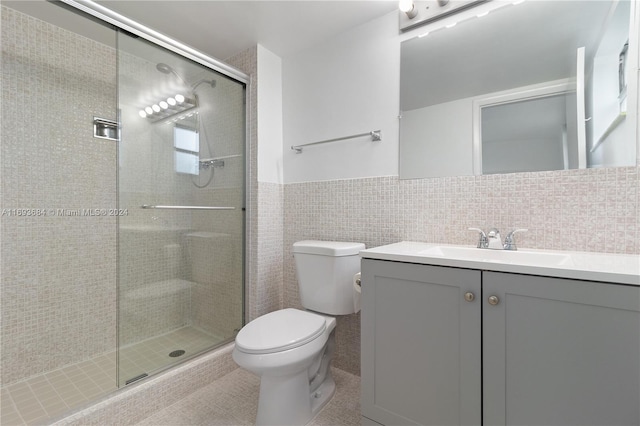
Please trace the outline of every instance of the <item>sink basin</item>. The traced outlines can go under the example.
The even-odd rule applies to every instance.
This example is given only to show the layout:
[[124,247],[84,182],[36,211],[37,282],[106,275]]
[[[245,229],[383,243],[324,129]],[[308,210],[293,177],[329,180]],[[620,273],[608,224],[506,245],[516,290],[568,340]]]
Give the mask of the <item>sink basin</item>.
[[571,254],[542,252],[523,250],[516,251],[483,249],[461,246],[432,246],[424,250],[418,251],[419,255],[453,258],[462,260],[488,262],[508,263],[509,264],[534,265],[542,267],[557,266],[568,266],[573,265]]
[[516,251],[481,249],[474,246],[439,244],[432,244],[420,242],[405,241],[364,250],[360,253],[363,258],[474,269],[501,272],[506,272],[585,280],[640,285],[640,256],[634,255],[529,249],[520,248]]

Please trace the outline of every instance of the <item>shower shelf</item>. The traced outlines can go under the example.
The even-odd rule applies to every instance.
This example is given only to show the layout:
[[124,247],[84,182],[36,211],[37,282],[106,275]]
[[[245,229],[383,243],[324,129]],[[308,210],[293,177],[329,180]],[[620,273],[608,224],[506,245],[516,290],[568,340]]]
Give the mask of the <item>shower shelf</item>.
[[142,209],[170,209],[193,210],[235,210],[235,207],[229,207],[207,206],[183,206],[161,205],[145,205],[147,204],[141,206]]

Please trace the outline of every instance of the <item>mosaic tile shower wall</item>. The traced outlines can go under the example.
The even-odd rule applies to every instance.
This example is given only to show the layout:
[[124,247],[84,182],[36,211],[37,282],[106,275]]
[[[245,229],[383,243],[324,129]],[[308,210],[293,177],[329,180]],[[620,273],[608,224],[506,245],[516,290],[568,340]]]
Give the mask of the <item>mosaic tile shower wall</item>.
[[[496,227],[503,232],[515,228],[528,228],[528,232],[518,235],[518,246],[528,248],[640,254],[640,167],[615,168],[414,180],[400,180],[396,177],[386,177],[289,184],[285,185],[284,283],[284,306],[299,307],[299,298],[291,247],[296,240],[313,239],[364,242],[368,248],[405,240],[470,245],[476,244],[477,238],[467,227]],[[356,314],[338,318],[335,366],[359,375],[360,317]]]
[[[92,117],[117,118],[116,60],[124,90],[133,92],[140,78],[153,88],[167,78],[156,70],[156,64],[121,50],[119,60],[114,49],[6,7],[2,7],[2,209],[48,209],[62,210],[126,207],[129,213],[121,217],[118,243],[116,217],[87,217],[77,216],[1,216],[2,254],[2,385],[10,384],[47,371],[117,350],[116,321],[120,324],[119,339],[124,346],[190,324],[214,336],[231,336],[242,322],[242,244],[243,222],[240,208],[244,203],[244,108],[242,87],[220,76],[215,87],[199,86],[200,104],[206,105],[202,134],[210,143],[208,156],[226,157],[223,167],[217,167],[211,184],[203,189],[195,188],[189,176],[175,173],[172,126],[150,126],[125,104],[119,113],[136,115],[123,126],[120,158],[114,141],[93,138]],[[218,205],[237,207],[236,213],[141,210],[141,204]],[[120,261],[119,318],[116,309],[116,261]],[[152,170],[139,167],[144,160],[152,164]],[[116,176],[118,168],[120,185],[119,200]]]
[[257,181],[257,154],[258,140],[257,125],[258,121],[257,112],[258,97],[257,93],[258,77],[257,48],[254,47],[225,60],[231,65],[236,67],[251,77],[250,92],[247,97],[250,104],[248,122],[250,131],[249,162],[249,169],[247,187],[249,194],[248,207],[250,220],[247,224],[247,260],[249,267],[247,271],[246,284],[247,311],[245,317],[247,322],[260,316],[283,307],[283,245],[282,247],[284,229],[283,222],[284,196],[283,185]]
[[93,138],[93,116],[115,119],[116,112],[115,85],[115,53],[113,49],[2,6],[2,170],[2,209],[48,209],[42,216],[17,216],[6,214],[1,219],[1,320],[2,353],[0,357],[3,385],[99,354],[114,350],[116,346],[116,217],[89,217],[71,214],[78,209],[113,208],[116,204],[116,145],[113,141]]

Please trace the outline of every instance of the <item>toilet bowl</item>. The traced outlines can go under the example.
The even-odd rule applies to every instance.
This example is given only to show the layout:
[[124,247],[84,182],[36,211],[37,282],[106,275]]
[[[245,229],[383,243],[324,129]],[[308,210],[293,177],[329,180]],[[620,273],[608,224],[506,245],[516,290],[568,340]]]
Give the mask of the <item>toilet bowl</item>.
[[[284,309],[260,317],[261,321],[254,321],[243,328],[236,338],[236,346],[233,353],[233,358],[238,365],[261,376],[259,403],[256,425],[304,425],[329,401],[336,387],[330,375],[329,366],[334,343],[335,318],[327,317],[310,312],[293,309]],[[309,384],[315,379],[316,384],[315,388]],[[320,390],[319,385],[324,383],[324,387]]]
[[252,321],[239,331],[232,357],[237,364],[261,377],[256,425],[303,425],[308,423],[332,397],[335,391],[335,383],[331,377],[330,366],[335,345],[335,335],[336,319],[330,315],[342,315],[356,312],[354,297],[359,297],[353,286],[353,276],[361,270],[359,252],[365,248],[364,244],[320,241],[302,241],[294,244],[293,249],[302,305],[309,310],[288,308],[266,314]]

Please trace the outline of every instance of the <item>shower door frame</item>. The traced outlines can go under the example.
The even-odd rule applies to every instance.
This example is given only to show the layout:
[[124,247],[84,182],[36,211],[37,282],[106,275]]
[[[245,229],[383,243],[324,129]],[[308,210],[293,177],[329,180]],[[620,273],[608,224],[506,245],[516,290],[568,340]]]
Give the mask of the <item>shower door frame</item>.
[[250,79],[248,75],[226,64],[154,30],[113,11],[101,5],[90,0],[60,0],[64,3],[74,8],[84,12],[153,43],[227,76],[249,87]]
[[[243,190],[244,194],[242,242],[243,263],[242,278],[242,326],[246,324],[247,297],[246,285],[250,270],[249,266],[247,249],[248,229],[247,222],[251,216],[250,203],[250,186],[249,177],[250,163],[250,120],[251,104],[250,100],[251,86],[250,76],[237,69],[173,39],[90,0],[61,0],[62,3],[96,18],[166,49],[174,53],[220,73],[244,85],[244,115],[245,123],[244,140],[244,157]],[[121,390],[124,386],[117,385]],[[119,377],[115,378],[119,384]]]

